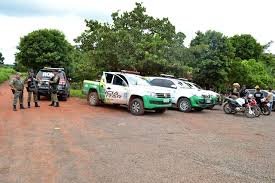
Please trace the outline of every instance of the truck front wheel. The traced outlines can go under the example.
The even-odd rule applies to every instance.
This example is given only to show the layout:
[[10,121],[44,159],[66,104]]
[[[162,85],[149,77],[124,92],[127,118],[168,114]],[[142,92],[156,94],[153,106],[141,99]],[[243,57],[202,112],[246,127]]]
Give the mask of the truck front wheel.
[[192,109],[191,103],[190,103],[189,99],[185,98],[181,98],[180,100],[179,98],[178,105],[179,111],[184,112],[190,112]]
[[134,115],[143,115],[144,113],[144,106],[143,102],[140,98],[136,98],[132,100],[131,99],[130,106],[130,112]]
[[90,92],[88,98],[89,103],[91,106],[95,106],[99,105],[99,100],[97,92]]

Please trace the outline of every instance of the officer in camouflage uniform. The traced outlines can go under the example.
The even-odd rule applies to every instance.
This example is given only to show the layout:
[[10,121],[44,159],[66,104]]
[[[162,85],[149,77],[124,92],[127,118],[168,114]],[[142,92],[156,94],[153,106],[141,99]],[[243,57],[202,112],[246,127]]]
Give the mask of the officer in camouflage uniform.
[[11,88],[14,95],[13,104],[13,110],[16,111],[17,111],[16,106],[19,98],[20,108],[21,109],[25,109],[23,105],[23,97],[24,83],[21,79],[21,74],[19,73],[17,73],[15,77],[15,78],[12,79],[9,84]]
[[37,84],[38,80],[36,79],[34,75],[34,72],[31,68],[28,73],[28,77],[26,78],[25,83],[27,83],[28,99],[28,108],[30,108],[31,98],[33,94],[33,99],[35,103],[35,107],[41,107],[38,104],[38,95],[37,97],[38,91]]
[[50,80],[49,82],[50,86],[51,99],[52,103],[49,106],[59,107],[59,103],[57,95],[59,82],[60,80],[60,78],[58,74],[58,70],[54,70],[54,75]]

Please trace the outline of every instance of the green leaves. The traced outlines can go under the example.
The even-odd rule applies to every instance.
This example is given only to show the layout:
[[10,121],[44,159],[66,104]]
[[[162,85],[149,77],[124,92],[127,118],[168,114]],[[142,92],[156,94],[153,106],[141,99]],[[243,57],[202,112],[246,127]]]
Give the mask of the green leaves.
[[3,65],[4,63],[4,58],[1,52],[0,53],[0,65]]
[[85,52],[90,52],[92,58],[95,62],[95,67],[104,70],[109,70],[118,71],[122,69],[137,70],[144,74],[156,75],[165,72],[169,72],[171,67],[177,65],[177,70],[182,69],[181,76],[184,72],[184,62],[180,62],[183,58],[181,52],[178,48],[184,48],[183,44],[185,36],[182,32],[177,33],[174,27],[167,18],[157,19],[146,14],[146,10],[140,3],[136,3],[136,7],[130,12],[116,12],[112,14],[113,24],[100,23],[93,20],[85,20],[87,28],[75,41],[79,44],[81,50]]
[[45,66],[58,67],[66,67],[70,64],[69,55],[72,49],[72,47],[65,38],[65,35],[61,32],[57,30],[53,29],[42,29],[40,30],[34,31],[23,37],[20,40],[19,46],[16,48],[20,51],[16,55],[16,65],[22,65],[26,67],[32,68],[36,71]]

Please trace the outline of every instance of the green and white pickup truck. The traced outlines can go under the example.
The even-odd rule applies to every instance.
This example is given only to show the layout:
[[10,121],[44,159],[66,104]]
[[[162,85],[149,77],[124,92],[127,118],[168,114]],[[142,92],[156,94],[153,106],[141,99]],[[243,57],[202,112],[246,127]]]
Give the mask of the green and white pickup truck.
[[83,94],[87,95],[87,99],[90,105],[94,106],[98,105],[102,103],[106,104],[127,105],[131,113],[135,115],[140,115],[144,114],[145,109],[154,110],[159,113],[164,113],[167,108],[171,107],[172,103],[171,95],[168,91],[161,87],[153,86],[145,79],[142,76],[130,73],[122,72],[103,72],[100,82],[85,80],[83,82],[83,88],[82,90]]

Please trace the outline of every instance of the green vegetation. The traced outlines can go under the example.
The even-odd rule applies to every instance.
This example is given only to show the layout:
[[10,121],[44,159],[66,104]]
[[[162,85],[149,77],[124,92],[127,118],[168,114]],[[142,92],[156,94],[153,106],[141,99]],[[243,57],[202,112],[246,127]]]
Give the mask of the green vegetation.
[[73,97],[86,98],[86,95],[82,94],[82,91],[79,89],[71,89],[70,92],[70,96]]
[[10,75],[15,74],[15,73],[14,69],[7,67],[0,67],[0,84],[9,79]]
[[22,70],[26,71],[26,68],[31,68],[37,71],[45,66],[56,67],[64,67],[68,68],[70,62],[69,55],[72,49],[72,47],[65,38],[65,35],[61,32],[57,30],[53,29],[43,29],[35,31],[30,33],[22,38],[20,40],[19,46],[16,48],[20,51],[16,55],[16,70]]
[[0,53],[0,66],[4,64],[4,58],[1,52]]
[[86,30],[79,36],[75,40],[77,45],[74,49],[65,39],[64,34],[57,30],[52,30],[44,29],[33,32],[22,38],[18,47],[19,52],[16,55],[16,69],[21,71],[30,68],[38,69],[45,66],[60,67],[65,67],[69,76],[77,83],[81,82],[85,79],[98,79],[98,76],[104,71],[119,71],[123,69],[140,71],[142,75],[158,75],[162,73],[172,74],[178,77],[184,77],[192,80],[205,88],[212,88],[220,92],[225,90],[236,82],[252,87],[259,85],[264,88],[271,86],[275,87],[275,55],[270,54],[265,52],[272,42],[262,45],[252,36],[248,34],[236,35],[232,37],[228,37],[219,32],[212,30],[204,32],[197,32],[189,47],[184,46],[185,34],[182,32],[177,32],[175,26],[166,18],[159,19],[151,16],[146,13],[146,8],[140,3],[136,3],[135,7],[132,11],[126,12],[116,12],[112,14],[112,23],[102,23],[95,20],[85,20],[86,26]]

